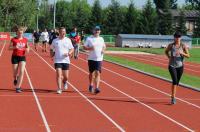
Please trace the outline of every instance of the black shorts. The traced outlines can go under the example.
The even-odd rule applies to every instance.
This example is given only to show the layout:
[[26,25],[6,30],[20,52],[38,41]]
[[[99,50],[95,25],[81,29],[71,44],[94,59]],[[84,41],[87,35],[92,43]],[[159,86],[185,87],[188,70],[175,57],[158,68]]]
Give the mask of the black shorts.
[[35,39],[34,42],[35,43],[39,43],[39,39]]
[[42,41],[43,44],[47,43],[47,41]]
[[91,73],[95,71],[95,70],[100,72],[101,74],[102,61],[98,61],[88,60],[88,65],[90,74]]
[[67,63],[55,63],[54,65],[55,69],[60,68],[63,70],[69,70],[69,64]]
[[22,61],[26,62],[26,57],[24,56],[12,56],[11,59],[11,63],[14,64],[20,64],[18,63]]

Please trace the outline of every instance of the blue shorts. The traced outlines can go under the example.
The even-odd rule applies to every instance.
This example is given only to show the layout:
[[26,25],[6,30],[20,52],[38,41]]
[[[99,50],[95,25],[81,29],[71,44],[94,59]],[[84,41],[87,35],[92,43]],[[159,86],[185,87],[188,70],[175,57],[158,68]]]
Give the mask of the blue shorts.
[[91,73],[95,71],[95,70],[100,72],[101,74],[102,61],[98,61],[88,60],[88,65],[90,74]]
[[69,64],[67,63],[56,63],[54,64],[55,68],[55,69],[60,68],[63,70],[69,70]]

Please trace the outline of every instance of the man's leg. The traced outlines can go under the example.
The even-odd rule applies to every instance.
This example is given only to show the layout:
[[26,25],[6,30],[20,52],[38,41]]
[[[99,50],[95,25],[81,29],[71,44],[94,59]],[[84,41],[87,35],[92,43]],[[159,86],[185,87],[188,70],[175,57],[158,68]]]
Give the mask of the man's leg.
[[66,90],[68,88],[67,81],[68,83],[69,74],[69,70],[62,70],[63,77],[63,81],[64,89]]
[[62,93],[62,88],[61,90],[62,86],[62,69],[60,68],[56,68],[56,76],[57,84],[58,88],[57,93],[60,94]]

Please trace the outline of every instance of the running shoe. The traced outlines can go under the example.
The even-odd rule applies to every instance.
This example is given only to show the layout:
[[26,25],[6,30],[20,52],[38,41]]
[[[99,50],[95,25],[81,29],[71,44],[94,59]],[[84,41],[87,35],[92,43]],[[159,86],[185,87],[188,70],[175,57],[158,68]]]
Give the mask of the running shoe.
[[63,86],[64,84],[64,90],[67,90],[68,89],[68,85],[67,82],[64,82]]
[[176,98],[175,97],[171,97],[171,104],[176,104]]
[[59,88],[57,91],[57,94],[61,94],[62,92],[61,88],[60,90]]
[[100,93],[101,92],[99,88],[96,88],[94,92],[96,94]]
[[16,93],[21,93],[22,92],[21,88],[16,88]]
[[89,92],[93,93],[92,92],[93,88],[90,84],[88,91],[89,89]]

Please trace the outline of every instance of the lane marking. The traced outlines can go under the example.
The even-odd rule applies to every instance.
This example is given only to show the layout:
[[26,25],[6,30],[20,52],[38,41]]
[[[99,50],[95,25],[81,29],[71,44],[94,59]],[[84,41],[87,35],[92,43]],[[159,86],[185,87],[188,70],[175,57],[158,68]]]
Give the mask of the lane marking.
[[[121,77],[131,81],[135,83],[137,83],[151,89],[158,92],[168,96],[171,97],[171,95],[167,93],[153,87],[144,83],[133,79],[123,75],[117,72],[111,70],[104,67],[101,67],[104,69],[108,71]],[[200,106],[197,105],[187,101],[177,97],[176,96],[177,100],[179,100],[187,104],[197,108],[200,109]],[[80,59],[81,60],[87,62],[87,61],[79,57]]]
[[[105,117],[113,124],[122,132],[125,132],[125,130],[119,125],[110,117],[103,111],[94,103],[87,97],[83,94],[73,85],[69,82],[68,82],[71,87],[77,92],[87,101],[95,108],[97,108],[95,109],[99,112]],[[44,59],[37,53],[31,48],[32,51],[42,60],[55,72],[56,70]]]
[[43,111],[40,103],[38,98],[36,94],[33,86],[29,75],[26,68],[25,67],[25,72],[29,82],[31,89],[35,99],[37,105],[41,116],[44,124],[47,132],[51,132],[50,128],[46,119],[45,115]]
[[0,53],[0,55],[1,57],[6,44],[6,41],[4,41],[4,43]]

